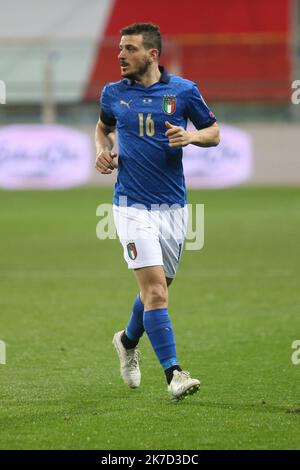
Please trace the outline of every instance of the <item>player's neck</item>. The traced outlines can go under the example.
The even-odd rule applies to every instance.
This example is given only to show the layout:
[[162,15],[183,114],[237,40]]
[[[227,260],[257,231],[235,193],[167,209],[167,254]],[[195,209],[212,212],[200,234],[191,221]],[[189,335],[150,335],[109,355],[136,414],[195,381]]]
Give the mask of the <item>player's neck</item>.
[[161,77],[161,72],[157,64],[153,67],[149,67],[147,71],[143,76],[136,80],[135,79],[136,83],[140,84],[146,87],[153,85],[155,83],[159,82],[159,81]]

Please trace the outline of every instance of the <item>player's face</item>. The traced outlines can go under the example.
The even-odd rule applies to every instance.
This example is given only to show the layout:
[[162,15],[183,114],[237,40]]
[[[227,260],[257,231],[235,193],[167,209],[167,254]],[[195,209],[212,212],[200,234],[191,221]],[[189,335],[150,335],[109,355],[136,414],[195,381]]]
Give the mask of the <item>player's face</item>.
[[144,48],[142,35],[126,35],[121,37],[120,46],[120,52],[118,58],[121,68],[121,75],[125,78],[138,79],[146,73],[149,66],[151,62],[151,49],[147,50]]

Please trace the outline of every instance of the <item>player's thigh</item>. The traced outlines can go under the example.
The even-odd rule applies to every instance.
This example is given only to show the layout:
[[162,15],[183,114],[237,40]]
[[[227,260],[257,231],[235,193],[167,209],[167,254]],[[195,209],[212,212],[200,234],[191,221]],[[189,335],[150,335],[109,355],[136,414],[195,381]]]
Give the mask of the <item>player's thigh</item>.
[[[174,279],[172,278],[166,278],[168,277],[164,278],[166,279],[167,288],[168,287],[170,286]],[[143,304],[145,303],[145,301],[143,293],[142,292],[140,288],[140,297]],[[139,283],[138,284],[139,286]]]
[[134,273],[138,284],[141,290],[146,291],[149,286],[156,285],[160,285],[167,289],[167,284],[163,266],[148,266],[150,267],[145,267],[137,269],[134,269]]
[[139,287],[142,295],[142,299],[146,300],[150,297],[160,297],[167,301],[168,297],[166,276],[164,271],[163,266],[151,266],[133,270]]

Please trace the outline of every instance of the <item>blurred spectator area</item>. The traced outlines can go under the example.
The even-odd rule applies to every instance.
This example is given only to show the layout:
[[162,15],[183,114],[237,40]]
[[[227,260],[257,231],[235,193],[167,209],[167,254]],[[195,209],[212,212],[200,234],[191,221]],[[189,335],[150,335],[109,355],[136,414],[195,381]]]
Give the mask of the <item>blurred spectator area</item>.
[[[6,84],[6,105],[0,105],[0,125],[23,123],[68,124],[86,132],[92,141],[96,121],[99,115],[98,102],[101,90],[106,83],[121,79],[117,58],[121,28],[134,22],[152,22],[160,25],[163,38],[163,53],[160,61],[169,71],[195,81],[221,124],[236,124],[250,134],[253,143],[254,169],[253,182],[260,184],[299,183],[299,137],[300,105],[292,105],[291,98],[293,80],[300,80],[300,0],[232,0],[208,2],[204,0],[151,0],[151,4],[138,0],[50,0],[10,0],[1,4],[0,25],[0,79]],[[109,177],[97,174],[94,181],[109,184]]]
[[[280,101],[289,99],[291,79],[291,57],[288,36],[283,33],[262,33],[252,34],[242,33],[212,35],[198,34],[183,36],[166,36],[164,42],[164,50],[161,61],[169,71],[183,76],[197,82],[207,99],[215,101],[249,101],[253,100],[264,101]],[[103,38],[100,45],[87,39],[12,39],[0,40],[0,55],[1,75],[8,85],[8,102],[39,102],[42,98],[47,84],[52,86],[56,102],[77,102],[85,100],[96,100],[100,90],[106,82],[120,80],[120,74],[117,60],[119,36]]]
[[[151,21],[160,25],[163,37],[163,54],[160,62],[170,71],[195,81],[206,99],[217,110],[225,103],[228,109],[236,104],[249,105],[249,115],[254,102],[259,114],[265,105],[290,106],[291,82],[296,79],[300,69],[299,38],[300,19],[299,12],[299,0],[261,0],[257,3],[250,0],[216,0],[212,3],[201,0],[173,0],[171,8],[168,1],[152,0],[150,14],[148,4],[133,0],[129,3],[124,0],[60,0],[60,9],[56,9],[52,1],[44,0],[42,9],[39,0],[28,0],[25,4],[12,0],[1,11],[7,14],[0,17],[0,77],[6,84],[8,106],[37,105],[50,101],[62,109],[65,105],[86,106],[97,103],[100,92],[105,83],[121,79],[117,59],[120,28],[135,21]],[[19,6],[18,14],[12,7],[16,2]]]
[[[219,101],[283,101],[289,99],[290,93],[291,71],[291,61],[288,34],[281,33],[200,34],[165,36],[164,45],[164,50],[161,60],[168,70],[197,82],[202,92],[208,100]],[[116,44],[118,44],[118,37],[112,37],[103,42],[100,48],[98,61],[95,66],[86,94],[87,99],[94,99],[99,89],[105,82],[119,80],[119,72],[116,60]]]

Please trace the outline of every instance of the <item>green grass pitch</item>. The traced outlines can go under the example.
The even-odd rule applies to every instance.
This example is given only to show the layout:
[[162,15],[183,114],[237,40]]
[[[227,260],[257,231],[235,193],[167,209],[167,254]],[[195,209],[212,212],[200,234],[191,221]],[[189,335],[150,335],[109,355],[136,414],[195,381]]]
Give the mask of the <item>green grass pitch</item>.
[[164,376],[145,336],[141,342],[142,362],[142,384],[139,390],[128,390],[120,378],[118,361],[111,343],[114,332],[125,326],[137,290],[133,276],[123,260],[119,241],[101,241],[96,238],[96,206],[111,199],[111,189],[84,188],[69,191],[45,192],[0,192],[1,231],[0,236],[0,338],[7,344],[7,364],[0,366],[0,449],[300,449],[300,366],[291,364],[292,342],[300,337],[299,293],[300,289],[300,188],[242,188],[223,191],[191,191],[189,201],[205,203],[205,245],[202,251],[185,251],[177,278],[170,290],[170,312],[176,336],[180,364],[203,382],[200,393],[177,404],[169,403]]

